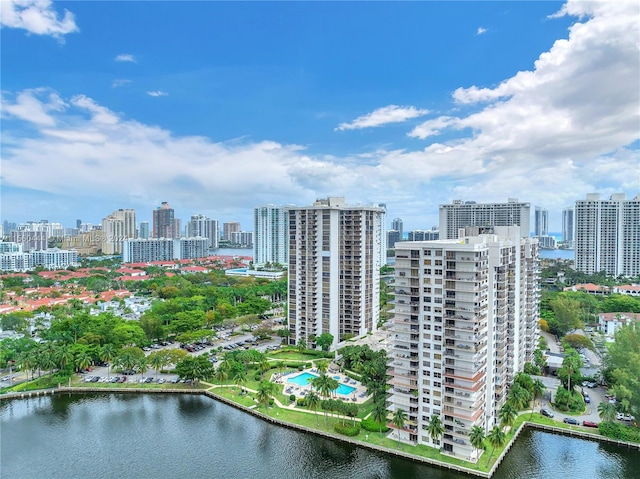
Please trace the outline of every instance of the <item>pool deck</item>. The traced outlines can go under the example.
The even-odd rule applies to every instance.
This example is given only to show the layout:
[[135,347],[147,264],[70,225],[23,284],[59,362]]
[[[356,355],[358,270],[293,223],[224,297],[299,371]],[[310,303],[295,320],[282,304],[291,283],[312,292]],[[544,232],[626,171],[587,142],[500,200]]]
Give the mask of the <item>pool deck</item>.
[[[320,374],[316,368],[308,368],[302,371],[292,370],[282,373],[274,373],[271,378],[272,382],[283,386],[283,394],[288,395],[294,394],[297,398],[304,398],[312,389],[311,384],[305,385],[299,385],[288,381],[306,373],[318,376]],[[346,401],[350,401],[356,404],[363,404],[369,397],[366,393],[366,389],[361,382],[352,379],[341,373],[331,372],[327,372],[328,376],[338,378],[339,383],[356,389],[351,393],[346,395],[334,393],[332,397]]]

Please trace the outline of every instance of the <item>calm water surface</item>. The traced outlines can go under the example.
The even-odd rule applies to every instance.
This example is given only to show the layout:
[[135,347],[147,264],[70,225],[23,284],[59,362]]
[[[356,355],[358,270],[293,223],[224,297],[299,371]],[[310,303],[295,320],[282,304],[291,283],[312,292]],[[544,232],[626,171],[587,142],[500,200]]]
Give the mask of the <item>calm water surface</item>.
[[[469,477],[331,441],[268,424],[244,413],[205,397],[180,395],[62,395],[24,400],[5,401],[0,404],[1,478],[67,479],[86,478],[261,478],[403,478],[461,479]],[[496,475],[495,479],[518,478],[596,478],[635,479],[640,477],[640,453],[537,431],[527,431],[519,440]]]

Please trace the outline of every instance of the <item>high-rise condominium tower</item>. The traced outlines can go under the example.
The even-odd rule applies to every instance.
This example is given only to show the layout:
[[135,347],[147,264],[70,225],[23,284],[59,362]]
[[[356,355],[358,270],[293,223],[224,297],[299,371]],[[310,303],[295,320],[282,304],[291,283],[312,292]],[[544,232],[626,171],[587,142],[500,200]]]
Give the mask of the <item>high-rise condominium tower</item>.
[[136,227],[135,210],[131,209],[118,209],[106,217],[102,221],[102,236],[101,247],[103,254],[111,255],[116,254],[121,254],[123,241],[136,238]]
[[[479,453],[469,442],[469,433],[476,424],[486,431],[499,423],[497,413],[506,400],[508,388],[517,372],[523,369],[525,361],[530,361],[537,344],[538,297],[538,262],[537,239],[522,236],[518,227],[495,227],[492,234],[475,235],[477,231],[461,239],[397,243],[395,271],[395,315],[392,321],[393,343],[390,352],[390,410],[403,409],[407,415],[406,426],[391,433],[403,442],[429,445],[441,449],[444,453],[476,461]],[[434,414],[444,425],[444,435],[433,440],[426,428]]]
[[562,239],[567,245],[570,249],[574,246],[575,236],[574,207],[568,207],[563,210],[562,215]]
[[400,218],[396,218],[392,220],[391,226],[391,230],[395,230],[399,232],[400,241],[402,241],[404,232],[403,229],[403,220]]
[[363,335],[376,329],[379,316],[380,261],[385,225],[382,220],[383,208],[375,206],[347,206],[343,197],[331,197],[316,201],[311,207],[286,207],[289,217],[288,230],[289,240],[288,277],[289,281],[288,314],[291,344],[296,344],[302,339],[311,344],[311,337],[326,333],[333,335],[335,343],[347,337]]
[[139,230],[139,234],[138,235],[140,239],[148,239],[150,236],[150,226],[148,221],[142,221],[140,224]]
[[586,200],[580,200],[576,202],[575,211],[575,247],[576,269],[587,274],[592,274],[604,271],[609,275],[634,277],[640,275],[640,194],[631,200],[627,200],[625,194],[614,194],[607,200],[601,200],[599,194],[588,194]]
[[152,238],[175,238],[180,236],[179,231],[175,232],[175,212],[168,202],[162,202],[160,206],[152,212]]
[[226,222],[228,223],[223,223],[223,240],[225,241],[229,241],[229,243],[232,239],[232,233],[237,233],[241,231],[241,226],[239,222]]
[[219,225],[218,220],[211,219],[201,214],[191,215],[191,219],[187,226],[187,237],[204,237],[208,239],[207,247],[211,249],[217,249],[219,245]]
[[548,236],[548,210],[536,206],[534,213],[534,236]]
[[530,204],[520,202],[516,199],[510,198],[507,203],[478,203],[471,201],[454,200],[451,204],[440,205],[439,218],[439,229],[440,239],[457,239],[460,230],[468,226],[486,227],[497,226],[511,226],[515,225],[520,227],[520,235],[527,238],[530,233]]
[[283,206],[266,205],[254,209],[254,265],[259,266],[268,263],[277,263],[282,265],[286,265],[288,261],[288,236],[287,232],[288,224],[288,215]]

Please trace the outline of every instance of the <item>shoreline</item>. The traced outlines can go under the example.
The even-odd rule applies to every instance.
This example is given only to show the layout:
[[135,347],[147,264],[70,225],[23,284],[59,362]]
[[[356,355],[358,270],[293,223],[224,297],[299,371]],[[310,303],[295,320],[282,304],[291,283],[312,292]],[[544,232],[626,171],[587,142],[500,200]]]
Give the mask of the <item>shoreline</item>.
[[525,428],[529,427],[547,432],[589,440],[603,442],[629,449],[637,449],[640,453],[640,444],[622,441],[591,433],[534,423],[525,420],[517,429],[489,471],[485,472],[406,452],[369,443],[348,437],[319,430],[274,418],[255,409],[242,405],[208,390],[200,389],[153,389],[131,388],[108,388],[60,387],[55,389],[5,394],[0,396],[0,400],[27,399],[58,394],[114,393],[119,394],[179,394],[202,395],[223,403],[236,409],[252,415],[257,418],[272,424],[352,445],[422,463],[472,476],[490,479],[495,473],[520,434]]

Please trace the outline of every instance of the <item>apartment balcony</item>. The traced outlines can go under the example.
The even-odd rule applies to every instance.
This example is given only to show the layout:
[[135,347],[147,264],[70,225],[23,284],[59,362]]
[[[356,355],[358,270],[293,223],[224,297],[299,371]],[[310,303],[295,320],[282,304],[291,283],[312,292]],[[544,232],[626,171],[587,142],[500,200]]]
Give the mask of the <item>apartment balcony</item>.
[[474,422],[482,415],[483,411],[481,408],[474,411],[468,410],[464,410],[450,406],[445,405],[443,409],[443,413],[452,417],[468,421]]

